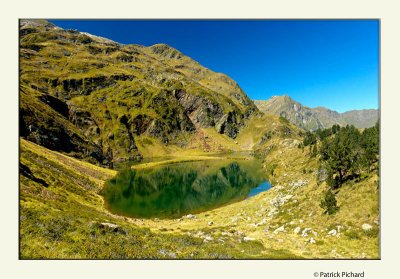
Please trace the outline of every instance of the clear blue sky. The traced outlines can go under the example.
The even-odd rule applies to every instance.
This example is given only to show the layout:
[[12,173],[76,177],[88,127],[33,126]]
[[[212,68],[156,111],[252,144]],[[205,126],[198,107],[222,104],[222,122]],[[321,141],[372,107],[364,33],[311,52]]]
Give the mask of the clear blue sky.
[[379,80],[379,22],[375,20],[216,20],[191,20],[187,21],[171,20],[49,20],[60,27],[74,29],[105,37],[124,44],[139,44],[147,46],[159,43],[165,43],[174,47],[213,71],[225,73],[235,80],[253,100],[267,99],[274,95],[287,95],[309,107],[324,106],[340,112],[355,109],[378,108]]

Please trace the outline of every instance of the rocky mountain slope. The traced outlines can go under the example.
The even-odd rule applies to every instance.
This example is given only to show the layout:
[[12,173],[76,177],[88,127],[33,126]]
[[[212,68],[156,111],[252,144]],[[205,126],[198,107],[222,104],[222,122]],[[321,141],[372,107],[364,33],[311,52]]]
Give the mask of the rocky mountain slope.
[[301,128],[308,130],[312,130],[328,128],[336,124],[343,126],[348,125],[353,125],[359,128],[365,128],[373,126],[378,120],[378,110],[373,109],[363,110],[354,110],[343,113],[336,112],[323,107],[309,108],[292,99],[286,95],[281,96],[274,96],[265,101],[261,100],[254,101],[257,107],[263,112],[285,117],[291,122]]
[[[240,258],[285,259],[305,258],[314,259],[353,258],[379,259],[379,178],[376,172],[367,172],[356,180],[345,183],[335,195],[340,209],[335,215],[326,215],[320,206],[321,198],[327,187],[326,182],[321,180],[318,159],[308,148],[301,148],[304,132],[279,114],[261,114],[237,84],[227,76],[210,71],[177,50],[162,44],[147,47],[135,45],[122,45],[107,39],[72,30],[63,30],[44,20],[21,20],[20,25],[20,91],[19,226],[20,230],[19,255],[21,259],[161,259],[165,258],[196,259],[236,259]],[[175,158],[134,165],[138,168],[193,160],[197,151],[203,158],[207,151],[222,151],[226,150],[247,151],[260,158],[273,188],[248,199],[198,214],[190,214],[178,219],[145,219],[124,217],[113,214],[106,209],[101,192],[106,181],[116,176],[117,171],[100,167],[84,161],[105,165],[138,157],[160,156],[167,153]],[[328,115],[337,113],[318,107],[310,116]],[[297,113],[307,114],[308,110],[297,102],[290,107]],[[225,180],[221,171],[216,178]],[[213,190],[206,193],[217,198]],[[361,114],[354,118],[360,122]]]
[[153,144],[154,140],[165,146],[171,145],[185,147],[204,129],[211,129],[232,139],[236,137],[240,129],[251,115],[257,113],[258,109],[238,85],[226,75],[213,72],[170,46],[163,44],[159,44],[148,47],[137,45],[123,45],[107,39],[74,30],[64,30],[44,20],[20,20],[20,136],[53,150],[64,152],[75,157],[96,163],[111,165],[115,162],[134,159],[143,156],[138,145]]

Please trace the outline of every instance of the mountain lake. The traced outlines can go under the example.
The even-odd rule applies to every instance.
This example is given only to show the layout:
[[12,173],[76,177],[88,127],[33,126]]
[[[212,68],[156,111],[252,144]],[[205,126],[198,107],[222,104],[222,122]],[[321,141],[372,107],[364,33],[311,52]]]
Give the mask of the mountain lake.
[[267,181],[267,177],[260,160],[256,159],[237,159],[229,159],[209,160],[177,163],[140,169],[122,168],[115,177],[107,181],[101,193],[104,198],[106,208],[113,213],[124,216],[140,218],[178,218],[184,215],[203,212],[246,199],[271,188],[271,184]]

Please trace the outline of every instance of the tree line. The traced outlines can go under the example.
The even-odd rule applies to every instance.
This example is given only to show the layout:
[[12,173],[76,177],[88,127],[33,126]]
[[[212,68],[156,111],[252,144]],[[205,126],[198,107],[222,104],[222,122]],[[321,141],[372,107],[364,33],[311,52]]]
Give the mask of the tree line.
[[346,181],[358,178],[363,174],[379,170],[379,123],[372,127],[364,129],[362,132],[358,129],[351,125],[342,127],[335,125],[327,129],[319,129],[313,132],[305,132],[302,148],[309,146],[311,156],[315,156],[319,155],[320,169],[326,176],[326,182],[330,186],[321,202],[321,206],[325,209],[327,214],[332,214],[337,211],[336,200],[332,190],[336,189],[342,186]]

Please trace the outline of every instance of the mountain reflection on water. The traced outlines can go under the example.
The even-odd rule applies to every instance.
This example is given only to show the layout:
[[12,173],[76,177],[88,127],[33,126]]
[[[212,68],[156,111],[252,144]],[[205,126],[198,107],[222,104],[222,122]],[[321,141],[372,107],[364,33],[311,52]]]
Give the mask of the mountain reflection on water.
[[213,209],[223,205],[242,200],[259,192],[267,190],[271,185],[267,182],[265,173],[262,169],[260,161],[255,160],[219,160],[182,163],[139,170],[126,169],[118,172],[117,176],[107,182],[102,192],[108,209],[114,213],[125,216],[143,218],[176,218],[191,213],[197,213]]

